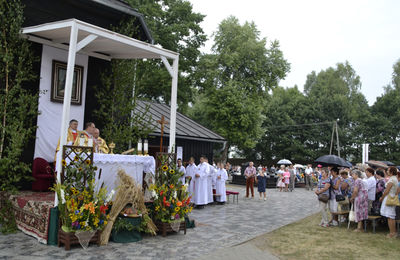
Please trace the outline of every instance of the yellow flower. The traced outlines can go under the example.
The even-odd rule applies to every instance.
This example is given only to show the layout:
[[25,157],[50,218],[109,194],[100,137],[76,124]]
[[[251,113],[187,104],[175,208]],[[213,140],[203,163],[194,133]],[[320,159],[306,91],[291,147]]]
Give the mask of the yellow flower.
[[168,166],[166,165],[165,164],[162,168],[163,171],[167,171],[168,170]]
[[155,208],[156,211],[159,211],[159,208],[161,207],[157,206]]
[[104,221],[104,225],[107,225],[107,221]]
[[169,172],[170,174],[174,174],[175,172],[172,168]]
[[65,160],[62,160],[62,166],[64,166],[64,168],[67,164]]
[[90,160],[86,160],[85,162],[88,166],[89,164],[90,166],[91,162]]
[[79,161],[79,157],[77,156],[75,156],[74,159],[74,161]]
[[180,208],[181,207],[176,207],[175,210],[175,212],[179,212]]

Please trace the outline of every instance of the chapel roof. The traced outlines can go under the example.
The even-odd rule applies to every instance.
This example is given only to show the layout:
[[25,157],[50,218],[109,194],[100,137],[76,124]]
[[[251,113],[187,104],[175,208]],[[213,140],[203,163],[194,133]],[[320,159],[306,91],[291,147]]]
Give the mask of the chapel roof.
[[[224,142],[225,140],[223,137],[203,126],[196,122],[190,118],[178,112],[176,114],[176,138],[189,139],[202,141],[219,142]],[[154,129],[153,133],[151,135],[159,136],[161,133],[161,125],[156,121],[161,120],[162,115],[164,115],[166,121],[170,122],[170,108],[168,105],[152,102],[140,100],[137,100],[136,110],[143,113],[146,111],[147,107],[150,108],[148,112],[152,119],[151,122]],[[170,128],[168,124],[164,126],[164,136],[169,137]]]

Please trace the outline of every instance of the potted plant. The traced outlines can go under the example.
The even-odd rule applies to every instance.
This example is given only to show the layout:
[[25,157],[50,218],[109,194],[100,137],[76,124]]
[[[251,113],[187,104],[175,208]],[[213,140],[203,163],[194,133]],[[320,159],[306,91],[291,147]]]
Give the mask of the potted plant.
[[59,229],[58,240],[59,247],[63,243],[67,251],[71,245],[79,243],[85,248],[87,247],[89,242],[97,242],[99,245],[99,233],[107,223],[109,216],[108,214],[114,192],[113,190],[107,195],[107,190],[103,185],[99,188],[95,188],[95,175],[96,167],[92,165],[89,160],[81,161],[79,157],[75,157],[74,161],[68,164],[63,160],[62,162],[65,167],[65,179],[63,183],[57,182],[54,187],[58,197],[59,202],[58,206],[61,223],[61,228]]
[[149,188],[152,194],[153,204],[153,214],[154,221],[159,231],[165,236],[167,232],[176,231],[176,232],[183,228],[186,234],[185,217],[186,215],[191,212],[192,208],[190,203],[191,197],[189,197],[187,190],[188,184],[183,185],[179,179],[183,176],[183,173],[178,171],[175,164],[161,158],[162,166],[157,171],[155,184],[151,184]]

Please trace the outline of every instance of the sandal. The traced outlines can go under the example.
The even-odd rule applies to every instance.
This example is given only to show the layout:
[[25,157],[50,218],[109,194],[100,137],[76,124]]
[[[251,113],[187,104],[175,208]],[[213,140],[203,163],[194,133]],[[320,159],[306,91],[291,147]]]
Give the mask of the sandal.
[[397,237],[397,233],[393,233],[393,234],[390,233],[385,237],[390,238],[396,238]]
[[361,229],[358,228],[353,231],[354,232],[358,233],[365,232]]

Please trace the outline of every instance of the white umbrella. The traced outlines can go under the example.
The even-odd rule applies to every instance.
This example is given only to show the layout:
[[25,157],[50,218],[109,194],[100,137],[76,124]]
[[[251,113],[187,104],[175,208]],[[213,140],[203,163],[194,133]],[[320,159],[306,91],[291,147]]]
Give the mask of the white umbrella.
[[290,165],[293,163],[289,160],[285,159],[282,159],[278,161],[277,164],[280,165]]
[[297,168],[303,168],[304,170],[305,166],[300,164],[296,164],[292,167]]

